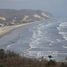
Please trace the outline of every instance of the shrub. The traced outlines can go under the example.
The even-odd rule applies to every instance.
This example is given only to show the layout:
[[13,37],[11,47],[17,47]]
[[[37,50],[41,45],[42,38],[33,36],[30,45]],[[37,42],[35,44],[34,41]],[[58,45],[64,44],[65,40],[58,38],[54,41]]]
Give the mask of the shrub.
[[67,64],[63,63],[61,63],[60,67],[67,67]]
[[57,61],[51,60],[46,63],[46,67],[52,66],[56,66],[57,63],[55,62]]
[[5,56],[6,55],[4,49],[0,49],[0,59],[3,59]]
[[6,67],[2,64],[0,64],[0,67]]

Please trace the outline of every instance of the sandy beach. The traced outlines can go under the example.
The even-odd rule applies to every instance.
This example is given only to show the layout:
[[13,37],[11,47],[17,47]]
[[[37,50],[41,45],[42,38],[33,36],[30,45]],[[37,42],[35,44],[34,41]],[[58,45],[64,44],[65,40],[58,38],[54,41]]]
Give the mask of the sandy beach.
[[1,37],[13,30],[19,27],[21,27],[30,23],[24,23],[26,24],[21,24],[10,26],[8,26],[0,27],[0,37]]

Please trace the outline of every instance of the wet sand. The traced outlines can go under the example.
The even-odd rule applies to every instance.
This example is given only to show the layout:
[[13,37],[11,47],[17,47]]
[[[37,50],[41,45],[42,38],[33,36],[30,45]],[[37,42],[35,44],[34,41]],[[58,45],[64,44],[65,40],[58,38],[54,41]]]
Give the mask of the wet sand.
[[19,27],[21,27],[30,23],[24,23],[26,24],[21,24],[10,26],[8,26],[0,27],[0,38],[6,34],[7,34],[13,30]]

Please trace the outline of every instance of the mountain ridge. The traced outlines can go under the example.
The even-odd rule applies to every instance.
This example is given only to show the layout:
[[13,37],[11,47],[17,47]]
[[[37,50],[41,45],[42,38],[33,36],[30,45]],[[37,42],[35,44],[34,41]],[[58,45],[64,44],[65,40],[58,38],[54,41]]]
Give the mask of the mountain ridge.
[[22,23],[30,22],[34,21],[32,22],[37,21],[39,21],[45,19],[50,19],[52,16],[53,15],[48,12],[40,10],[24,9],[19,10],[11,9],[0,9],[0,26],[11,25]]

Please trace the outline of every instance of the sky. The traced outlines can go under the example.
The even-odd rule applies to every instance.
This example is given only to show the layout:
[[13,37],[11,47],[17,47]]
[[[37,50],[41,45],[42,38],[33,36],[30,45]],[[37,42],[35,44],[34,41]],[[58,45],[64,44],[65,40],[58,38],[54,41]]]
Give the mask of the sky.
[[38,10],[36,9],[43,10],[49,12],[55,16],[56,17],[67,17],[67,0],[0,0],[0,8],[3,9],[33,9]]

